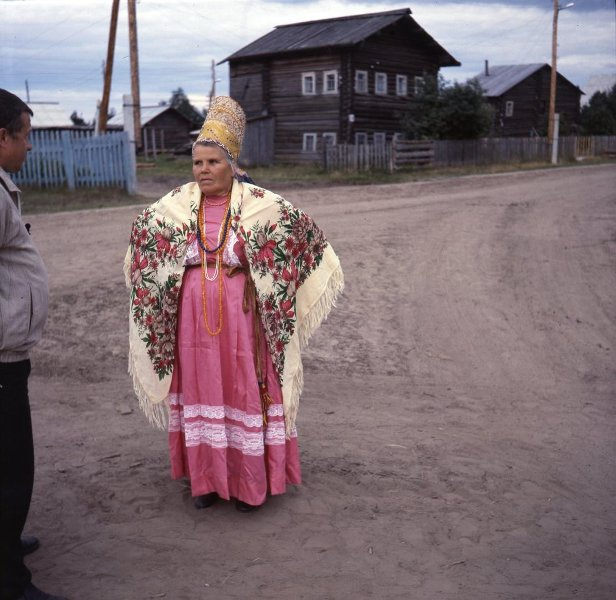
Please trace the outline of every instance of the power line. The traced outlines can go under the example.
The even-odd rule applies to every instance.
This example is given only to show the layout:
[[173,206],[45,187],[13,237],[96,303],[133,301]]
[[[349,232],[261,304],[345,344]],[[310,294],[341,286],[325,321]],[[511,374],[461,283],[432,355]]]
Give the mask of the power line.
[[23,56],[21,60],[25,60],[33,58],[43,53],[45,53],[51,48],[53,48],[61,44],[67,40],[98,24],[102,23],[105,19],[99,19],[73,32],[64,38],[28,55]]

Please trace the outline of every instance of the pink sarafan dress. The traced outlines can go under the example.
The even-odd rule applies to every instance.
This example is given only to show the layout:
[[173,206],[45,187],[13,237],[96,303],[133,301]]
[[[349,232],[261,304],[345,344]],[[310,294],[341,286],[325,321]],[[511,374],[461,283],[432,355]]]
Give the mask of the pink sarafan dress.
[[[255,366],[254,306],[244,313],[243,306],[245,278],[250,275],[242,271],[229,278],[224,267],[217,277],[223,277],[222,300],[222,329],[219,335],[211,336],[204,324],[202,278],[198,248],[196,242],[187,251],[179,304],[175,362],[170,391],[169,447],[173,479],[189,477],[193,497],[215,492],[223,499],[235,498],[252,505],[261,505],[268,494],[283,494],[287,484],[302,483],[296,430],[286,438],[281,388],[263,339],[262,356],[264,360],[268,390],[273,402],[267,410],[267,426],[263,423],[262,407]],[[208,197],[206,208],[206,234],[209,247],[216,248],[219,229],[225,216],[224,197]],[[219,281],[205,280],[208,325],[215,332],[219,323]],[[223,255],[223,266],[241,266],[247,264],[241,245],[231,229]],[[214,264],[208,264],[208,274],[214,276]],[[213,207],[209,202],[222,204]]]

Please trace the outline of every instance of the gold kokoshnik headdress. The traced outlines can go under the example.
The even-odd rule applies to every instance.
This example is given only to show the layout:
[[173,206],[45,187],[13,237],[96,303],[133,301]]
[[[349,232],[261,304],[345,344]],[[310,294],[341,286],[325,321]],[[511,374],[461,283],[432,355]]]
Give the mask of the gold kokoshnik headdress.
[[231,98],[226,96],[218,96],[211,103],[204,123],[195,143],[204,142],[214,142],[225,150],[233,160],[237,161],[240,153],[246,125],[246,118],[243,110],[239,104]]

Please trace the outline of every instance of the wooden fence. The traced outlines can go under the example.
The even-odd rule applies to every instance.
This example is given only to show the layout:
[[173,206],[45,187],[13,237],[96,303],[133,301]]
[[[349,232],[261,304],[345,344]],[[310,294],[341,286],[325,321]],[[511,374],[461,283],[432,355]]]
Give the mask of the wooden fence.
[[392,143],[393,165],[393,169],[397,169],[409,166],[422,166],[426,165],[430,166],[434,164],[435,148],[435,142],[430,140],[397,140]]
[[91,132],[73,131],[32,131],[30,138],[33,147],[20,171],[12,176],[17,185],[30,185],[40,187],[57,187],[66,186],[71,190],[80,187],[123,187],[131,194],[136,193],[136,167],[134,154],[126,132],[115,132],[100,136],[94,136]]
[[[474,140],[438,140],[416,141],[398,140],[387,145],[375,146],[364,145],[360,146],[346,145],[329,146],[323,153],[323,162],[325,170],[385,170],[392,171],[411,166],[451,167],[511,163],[538,162],[548,163],[551,159],[551,147],[546,138],[538,137],[526,138],[485,138]],[[559,139],[558,154],[559,161],[570,161],[588,157],[613,156],[616,152],[616,136],[568,136]]]
[[533,137],[525,138],[484,138],[473,140],[440,140],[433,142],[435,147],[433,166],[442,167],[483,165],[515,162],[519,163],[528,162],[549,162],[551,155],[551,147],[546,138]]
[[[435,141],[435,153],[433,165],[437,167],[482,165],[503,163],[550,162],[551,158],[551,146],[545,137],[528,137],[526,138],[487,138],[475,140],[452,141],[452,140]],[[558,161],[572,161],[585,158],[603,156],[611,149],[616,148],[616,136],[566,136],[558,139]]]
[[339,144],[326,146],[323,153],[324,165],[325,170],[330,171],[339,170],[346,171],[369,170],[371,169],[392,171],[394,167],[392,160],[392,144],[366,145]]

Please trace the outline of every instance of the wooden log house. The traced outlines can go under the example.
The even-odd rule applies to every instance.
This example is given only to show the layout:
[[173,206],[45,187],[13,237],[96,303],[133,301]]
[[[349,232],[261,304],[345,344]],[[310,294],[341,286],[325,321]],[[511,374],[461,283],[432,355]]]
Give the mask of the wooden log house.
[[[168,105],[141,107],[141,120],[142,138],[145,146],[151,151],[172,151],[185,146],[191,142],[191,131],[200,126],[200,124],[188,118],[177,109]],[[108,121],[107,126],[109,130],[116,130],[123,129],[124,125],[123,113],[119,112]]]
[[[534,135],[545,136],[547,131],[550,91],[551,66],[545,63],[490,66],[486,60],[484,72],[475,77],[483,88],[486,99],[495,108],[495,114],[492,134],[497,137],[525,137]],[[566,135],[575,132],[580,120],[580,105],[582,90],[557,72],[556,99],[556,113],[560,113],[561,135]]]
[[230,70],[230,95],[240,103],[247,114],[248,126],[241,160],[245,165],[313,162],[321,159],[325,144],[384,144],[400,131],[400,118],[415,94],[415,89],[426,75],[436,75],[441,67],[461,65],[412,18],[410,8],[390,11],[283,25],[225,58]]

